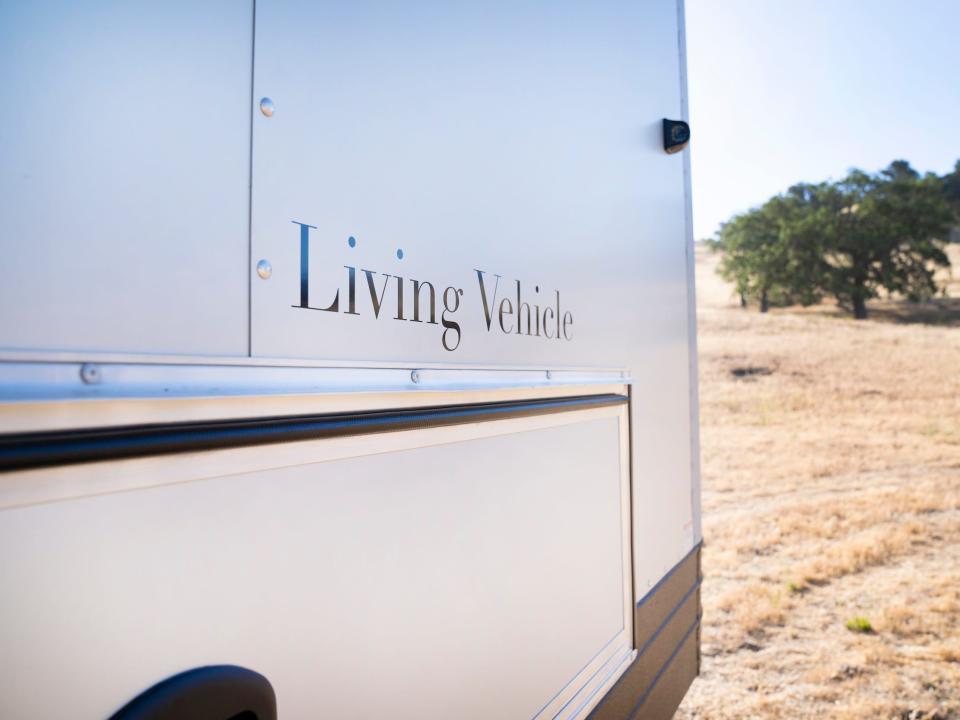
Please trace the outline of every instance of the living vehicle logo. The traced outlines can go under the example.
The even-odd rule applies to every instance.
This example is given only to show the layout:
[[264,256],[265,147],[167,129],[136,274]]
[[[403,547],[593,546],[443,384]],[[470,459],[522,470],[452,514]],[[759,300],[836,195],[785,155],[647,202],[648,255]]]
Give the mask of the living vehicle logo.
[[[299,230],[300,260],[299,287],[299,302],[290,307],[353,316],[370,313],[375,318],[442,326],[441,343],[445,351],[455,351],[461,343],[463,329],[457,316],[467,288],[407,277],[345,264],[343,281],[332,287],[325,287],[313,296],[321,295],[324,299],[320,306],[312,305],[309,263],[311,239],[310,232],[317,227],[293,219]],[[535,284],[533,296],[525,296],[521,279],[514,279],[510,289],[501,287],[502,275],[482,269],[473,268],[483,312],[482,325],[488,333],[494,332],[521,337],[535,337],[547,340],[572,340],[573,315],[569,310],[561,311],[560,291],[555,289],[547,304],[540,305],[549,297]],[[366,287],[368,298],[361,292],[358,302],[358,276],[363,276],[359,284]],[[351,235],[347,243],[351,249],[356,247],[357,241]],[[403,249],[397,249],[397,260],[403,260]]]

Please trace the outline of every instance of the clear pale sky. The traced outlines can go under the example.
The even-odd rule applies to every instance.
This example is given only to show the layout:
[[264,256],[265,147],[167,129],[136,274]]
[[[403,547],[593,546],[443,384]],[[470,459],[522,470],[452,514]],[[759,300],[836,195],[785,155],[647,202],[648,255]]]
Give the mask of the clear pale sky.
[[695,239],[710,237],[720,223],[798,182],[842,177],[851,166],[875,172],[900,157],[921,171],[948,172],[960,156],[960,0],[686,0],[686,17]]

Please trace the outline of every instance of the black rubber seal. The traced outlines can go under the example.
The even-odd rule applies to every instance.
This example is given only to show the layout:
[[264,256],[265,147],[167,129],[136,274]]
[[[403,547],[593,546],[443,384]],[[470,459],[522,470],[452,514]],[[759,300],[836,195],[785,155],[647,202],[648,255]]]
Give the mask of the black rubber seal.
[[35,433],[0,435],[0,471],[165,454],[358,435],[482,422],[625,404],[628,396],[613,394],[535,400],[446,406],[387,411],[242,419],[223,421],[146,425]]

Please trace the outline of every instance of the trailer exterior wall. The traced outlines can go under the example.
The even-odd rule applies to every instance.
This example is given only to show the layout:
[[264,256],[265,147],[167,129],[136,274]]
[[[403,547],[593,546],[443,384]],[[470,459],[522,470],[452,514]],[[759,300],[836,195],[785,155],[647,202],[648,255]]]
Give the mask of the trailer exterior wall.
[[[343,407],[383,410],[411,405],[468,403],[495,397],[542,399],[618,382],[630,386],[629,435],[622,463],[631,477],[629,567],[622,577],[636,607],[624,622],[638,655],[596,716],[659,716],[674,707],[696,668],[699,609],[699,498],[689,159],[661,152],[660,119],[686,116],[682,2],[502,3],[471,7],[431,3],[320,3],[260,0],[254,5],[145,4],[138,10],[88,3],[82,12],[53,1],[0,7],[0,64],[16,87],[20,111],[0,120],[0,210],[11,281],[0,288],[0,429],[9,434],[129,425],[329,413]],[[154,487],[152,470],[133,482],[122,472],[68,466],[0,475],[0,528],[38,503],[98,503],[116,491]],[[610,657],[609,679],[565,711],[587,712],[627,665]],[[5,595],[5,631],[14,631],[30,597]],[[533,307],[530,332],[516,332],[519,304]],[[269,118],[258,109],[260,98],[271,97],[276,110]],[[66,628],[78,619],[62,606],[57,620]],[[96,381],[80,373],[80,363],[95,363]],[[33,578],[52,587],[63,580],[51,574]]]

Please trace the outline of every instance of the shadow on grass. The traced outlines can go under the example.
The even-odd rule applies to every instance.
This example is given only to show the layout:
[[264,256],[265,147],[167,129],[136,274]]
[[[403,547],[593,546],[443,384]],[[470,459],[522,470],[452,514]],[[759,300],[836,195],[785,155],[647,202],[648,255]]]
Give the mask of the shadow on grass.
[[914,302],[904,301],[879,303],[876,308],[868,308],[871,320],[901,324],[924,324],[944,326],[960,326],[960,298],[942,298],[926,302]]
[[[940,298],[925,302],[912,302],[904,300],[880,300],[868,302],[868,322],[877,322],[895,324],[917,324],[948,327],[960,327],[960,298]],[[801,313],[814,313],[832,317],[853,318],[848,310],[838,306],[825,303],[819,306],[802,310]]]

